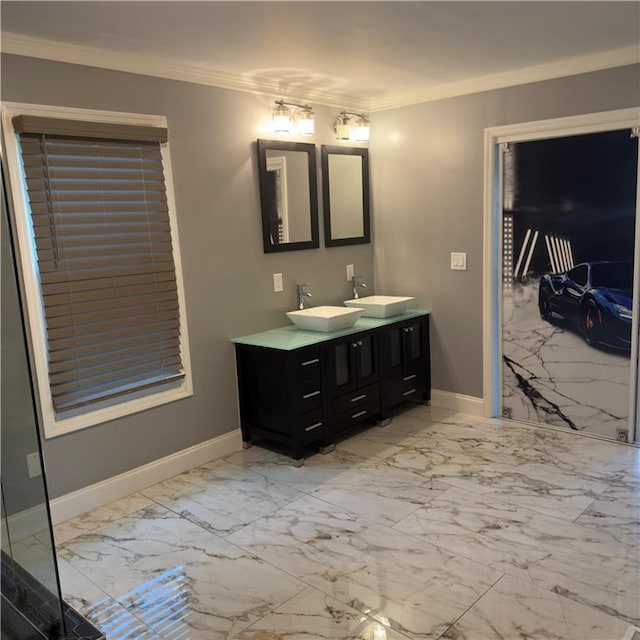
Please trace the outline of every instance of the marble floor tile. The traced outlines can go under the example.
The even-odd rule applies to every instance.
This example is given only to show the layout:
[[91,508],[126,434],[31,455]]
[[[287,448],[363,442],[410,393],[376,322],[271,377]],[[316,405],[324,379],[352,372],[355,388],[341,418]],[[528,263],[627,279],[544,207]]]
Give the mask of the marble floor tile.
[[547,590],[506,575],[450,628],[441,638],[449,640],[529,640],[533,638],[548,640],[623,640],[629,628],[628,623],[580,604]]
[[223,537],[297,498],[301,493],[290,486],[281,484],[270,479],[265,476],[224,461],[216,461],[194,469],[152,486],[142,491],[145,496],[191,521]]
[[338,443],[337,448],[341,451],[354,454],[368,460],[373,459],[383,459],[399,452],[409,443],[411,439],[409,439],[405,442],[400,441],[397,433],[389,434],[385,434],[385,428],[373,427],[356,434]]
[[113,522],[124,516],[153,505],[152,501],[139,493],[134,493],[86,513],[56,525],[54,529],[54,537],[57,546],[77,536],[93,531],[109,522]]
[[166,638],[165,629],[177,625],[196,638],[220,640],[240,631],[306,587],[298,580],[196,525],[161,507],[154,506],[123,517],[92,532],[72,539],[59,547],[59,555],[83,574],[90,575],[93,582],[153,631]]
[[451,440],[431,436],[420,440],[411,447],[387,459],[388,464],[429,475],[464,490],[494,495],[506,501],[552,515],[572,520],[581,514],[584,509],[608,487],[606,483],[573,473],[565,472],[550,465],[538,462],[524,462],[516,456],[504,452],[504,446],[490,442],[477,442],[480,437]]
[[81,613],[86,616],[90,608],[97,603],[102,602],[109,598],[106,592],[89,579],[89,577],[74,567],[58,553],[57,561],[61,587],[63,598],[74,608]]
[[310,492],[317,498],[369,519],[376,523],[391,526],[425,504],[450,487],[446,483],[386,464],[382,461],[369,461],[328,481]]
[[84,615],[104,633],[107,640],[126,640],[130,639],[141,640],[165,640],[165,637],[158,635],[142,622],[114,600],[108,597],[89,608]]
[[455,554],[467,557],[505,573],[534,583],[635,623],[640,621],[640,559],[634,549],[627,545],[622,545],[612,536],[606,533],[548,516],[482,495],[452,489],[433,498],[427,506],[419,509],[397,524],[394,528],[437,545]]
[[366,458],[338,448],[325,455],[317,454],[306,459],[302,467],[294,467],[289,458],[270,452],[268,456],[263,457],[258,454],[252,454],[254,448],[226,457],[227,461],[263,475],[279,483],[286,485],[304,493],[309,493],[329,482],[339,482],[341,477],[350,472],[359,465],[366,462]]
[[446,437],[447,440],[472,441],[484,451],[490,442],[494,451],[517,458],[525,462],[540,462],[551,465],[566,472],[578,474],[593,479],[608,482],[614,482],[640,478],[640,447],[626,446],[592,437],[575,437],[576,434],[558,429],[537,427],[510,421],[471,418],[467,416],[451,416],[447,422],[431,424],[427,434],[432,437]]
[[379,620],[383,617],[388,620],[392,629],[413,639],[437,638],[479,597],[494,584],[501,574],[494,570],[383,526],[377,525],[349,512],[339,510],[310,496],[301,498],[255,523],[231,535],[229,540],[337,599]]
[[278,639],[295,640],[373,640],[376,629],[380,638],[383,630],[386,640],[406,640],[407,636],[401,634],[386,625],[314,588],[309,588],[291,599],[238,635],[232,640],[274,640]]
[[629,541],[635,541],[640,544],[640,482],[618,485],[611,485],[591,503],[587,509],[576,519],[577,523],[608,531],[613,534],[620,533],[624,534]]
[[372,629],[379,623],[387,639],[512,640],[630,640],[629,625],[640,623],[640,449],[586,437],[560,429],[475,417],[450,410],[418,405],[398,414],[386,428],[371,428],[338,443],[333,453],[309,456],[301,468],[293,467],[288,457],[255,446],[180,475],[55,527],[63,596],[108,633],[108,640],[344,640],[378,640]]

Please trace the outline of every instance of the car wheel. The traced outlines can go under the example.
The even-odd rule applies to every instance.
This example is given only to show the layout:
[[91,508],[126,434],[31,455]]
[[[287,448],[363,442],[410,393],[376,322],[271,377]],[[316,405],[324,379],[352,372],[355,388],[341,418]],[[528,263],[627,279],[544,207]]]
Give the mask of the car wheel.
[[599,342],[599,338],[602,326],[602,315],[600,310],[593,300],[589,300],[583,308],[583,335],[586,342],[591,345],[595,345]]
[[546,287],[541,287],[539,291],[539,298],[538,303],[540,315],[542,319],[546,321],[550,321],[552,313],[548,297],[548,293]]

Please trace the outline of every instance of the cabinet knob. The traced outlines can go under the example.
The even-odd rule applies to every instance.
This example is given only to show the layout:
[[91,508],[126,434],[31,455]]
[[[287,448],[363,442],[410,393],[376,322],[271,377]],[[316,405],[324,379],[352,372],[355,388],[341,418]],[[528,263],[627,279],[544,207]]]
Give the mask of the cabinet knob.
[[363,343],[360,339],[358,342],[358,346],[362,346],[363,344]]
[[358,342],[354,342],[352,344],[351,342],[351,346],[354,348],[357,348],[358,346]]

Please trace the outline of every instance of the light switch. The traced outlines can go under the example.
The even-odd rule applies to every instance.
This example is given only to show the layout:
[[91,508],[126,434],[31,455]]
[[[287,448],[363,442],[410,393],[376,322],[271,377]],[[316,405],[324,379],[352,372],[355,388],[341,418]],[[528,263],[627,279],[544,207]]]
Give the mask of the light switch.
[[467,256],[466,252],[451,252],[450,257],[450,270],[467,270]]
[[349,264],[347,265],[346,266],[346,280],[350,282],[353,278],[355,273],[354,265],[353,264]]
[[282,273],[274,273],[273,276],[273,284],[274,292],[282,292],[283,290],[283,278]]

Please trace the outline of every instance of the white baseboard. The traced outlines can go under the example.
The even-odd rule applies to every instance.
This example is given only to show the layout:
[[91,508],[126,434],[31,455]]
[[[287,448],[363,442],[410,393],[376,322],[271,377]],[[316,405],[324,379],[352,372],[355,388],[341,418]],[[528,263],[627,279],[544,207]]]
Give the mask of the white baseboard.
[[433,389],[431,392],[431,402],[432,406],[456,410],[465,413],[479,417],[484,417],[484,399],[457,393]]
[[92,510],[190,469],[241,449],[241,431],[238,429],[134,469],[52,500],[50,505],[53,524],[59,523]]

